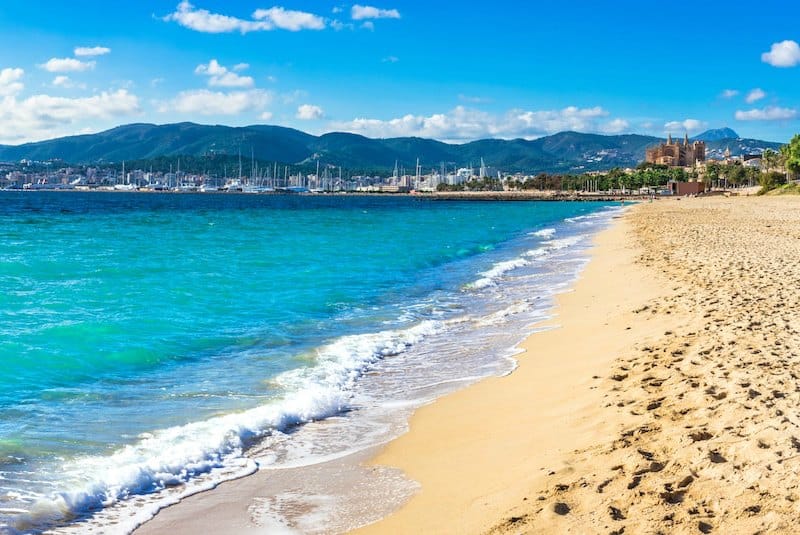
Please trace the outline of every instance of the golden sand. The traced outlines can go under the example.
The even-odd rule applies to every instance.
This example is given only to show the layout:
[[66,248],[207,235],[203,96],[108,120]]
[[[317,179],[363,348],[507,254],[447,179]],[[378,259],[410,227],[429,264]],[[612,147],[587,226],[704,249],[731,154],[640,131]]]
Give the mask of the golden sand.
[[391,445],[378,461],[400,466],[422,483],[422,492],[397,513],[363,531],[372,533],[792,533],[800,530],[800,387],[800,281],[800,198],[710,198],[661,201],[636,207],[621,224],[600,236],[596,254],[574,292],[559,299],[559,329],[529,337],[519,371],[508,378],[487,381],[419,411],[412,421],[411,432]]
[[[396,513],[359,531],[363,533],[791,533],[800,530],[800,387],[800,198],[716,198],[662,200],[638,205],[598,236],[592,259],[572,291],[558,297],[552,330],[534,334],[524,342],[518,369],[507,377],[488,379],[416,411],[408,433],[389,444],[371,463],[398,467],[421,484],[421,490]],[[264,482],[254,477],[235,482],[168,510],[142,531],[150,533],[190,533],[190,519],[217,532],[260,532],[245,515],[252,499],[265,492]]]

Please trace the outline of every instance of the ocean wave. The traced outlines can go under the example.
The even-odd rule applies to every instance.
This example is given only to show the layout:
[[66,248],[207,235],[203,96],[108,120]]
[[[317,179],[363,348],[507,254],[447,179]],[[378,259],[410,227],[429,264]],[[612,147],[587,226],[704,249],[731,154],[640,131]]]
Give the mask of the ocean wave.
[[556,229],[552,228],[546,228],[538,231],[532,232],[528,235],[532,236],[546,238],[552,237],[556,232]]
[[522,257],[496,263],[492,268],[484,272],[480,273],[481,277],[475,281],[465,286],[469,289],[480,289],[495,285],[497,279],[507,272],[512,270],[529,264],[530,262]]
[[[426,337],[444,328],[441,321],[427,320],[407,329],[343,336],[318,349],[315,366],[287,371],[276,377],[275,382],[286,388],[287,394],[271,403],[247,410],[141,435],[138,442],[126,446],[107,456],[82,457],[67,463],[62,467],[66,490],[51,495],[35,504],[30,511],[15,518],[14,527],[19,532],[44,529],[80,515],[112,505],[133,495],[148,494],[185,483],[200,475],[219,471],[217,481],[237,478],[257,470],[255,463],[242,457],[244,450],[258,439],[276,431],[282,432],[301,424],[339,414],[347,410],[357,380],[371,365],[384,358],[402,353]],[[153,503],[149,510],[138,511],[130,526],[118,526],[120,531],[131,531],[154,515],[165,504]]]
[[551,250],[559,250],[567,248],[572,247],[582,242],[586,237],[585,235],[575,235],[564,238],[543,242],[543,246],[544,245]]
[[593,224],[600,220],[606,220],[613,214],[624,210],[624,208],[620,206],[604,206],[601,210],[588,214],[566,218],[564,220],[565,222],[583,224],[581,225]]
[[533,305],[527,301],[518,301],[506,307],[481,318],[478,318],[475,322],[477,326],[485,326],[498,325],[504,323],[508,317],[514,315],[529,311]]

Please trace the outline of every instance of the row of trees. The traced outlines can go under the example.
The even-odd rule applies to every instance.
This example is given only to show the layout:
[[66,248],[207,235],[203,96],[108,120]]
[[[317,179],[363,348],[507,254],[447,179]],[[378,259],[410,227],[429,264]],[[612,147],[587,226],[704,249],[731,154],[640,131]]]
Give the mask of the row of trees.
[[[441,191],[499,191],[505,188],[520,191],[538,190],[543,191],[587,191],[638,190],[646,187],[658,189],[663,187],[670,181],[685,181],[699,178],[697,172],[688,172],[682,168],[671,168],[662,165],[642,164],[631,173],[618,168],[611,169],[608,173],[601,175],[554,174],[542,173],[524,180],[509,179],[504,183],[499,180],[487,178],[454,185],[440,184],[437,189]],[[757,170],[744,167],[740,163],[720,166],[713,164],[713,179],[721,185],[737,186],[747,183],[756,184],[758,179]]]
[[759,183],[761,187],[760,193],[764,193],[782,185],[795,178],[800,172],[800,134],[793,137],[788,144],[781,146],[779,151],[774,151],[770,149],[765,150],[762,156],[762,166],[765,172],[759,177]]

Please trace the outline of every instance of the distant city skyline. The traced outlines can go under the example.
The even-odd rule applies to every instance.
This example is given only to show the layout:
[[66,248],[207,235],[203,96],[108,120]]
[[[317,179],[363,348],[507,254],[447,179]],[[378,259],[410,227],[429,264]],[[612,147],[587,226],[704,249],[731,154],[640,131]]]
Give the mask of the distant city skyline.
[[144,122],[161,124],[184,121],[225,125],[276,124],[314,133],[345,131],[376,137],[418,136],[459,143],[484,138],[535,138],[565,130],[604,134],[695,135],[709,128],[731,127],[744,137],[784,142],[800,130],[800,6],[769,0],[744,11],[718,0],[692,6],[692,15],[673,20],[634,1],[606,3],[579,1],[523,5],[512,1],[444,3],[388,1],[358,3],[294,1],[275,4],[258,0],[154,0],[110,5],[94,0],[64,2],[7,0],[0,5],[0,144],[15,144],[103,130],[122,124]]

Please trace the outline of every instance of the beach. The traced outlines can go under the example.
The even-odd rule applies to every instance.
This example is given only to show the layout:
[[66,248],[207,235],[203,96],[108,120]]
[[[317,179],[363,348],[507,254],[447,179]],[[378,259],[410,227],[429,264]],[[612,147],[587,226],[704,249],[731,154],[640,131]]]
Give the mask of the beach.
[[798,387],[797,259],[800,198],[729,198],[671,199],[636,207],[617,226],[598,237],[594,258],[573,292],[559,298],[556,330],[533,335],[525,343],[519,369],[508,378],[487,381],[418,411],[411,423],[411,432],[390,445],[375,462],[400,466],[424,489],[396,514],[362,531],[366,533],[436,532],[443,533],[742,533],[791,532],[796,526],[799,495],[796,477],[800,448],[797,414]]
[[[790,532],[796,521],[800,498],[795,474],[800,460],[800,431],[796,414],[798,365],[797,315],[800,293],[795,286],[800,230],[800,198],[707,198],[665,199],[633,207],[597,236],[589,264],[571,290],[558,296],[548,330],[531,335],[523,342],[517,370],[507,376],[487,379],[418,409],[410,420],[409,431],[380,450],[362,454],[364,473],[398,469],[420,487],[401,508],[356,533],[495,533]],[[250,477],[161,512],[141,533],[189,533],[202,523],[239,532],[258,531],[245,514],[254,497],[265,493]],[[372,503],[385,505],[385,495]]]

